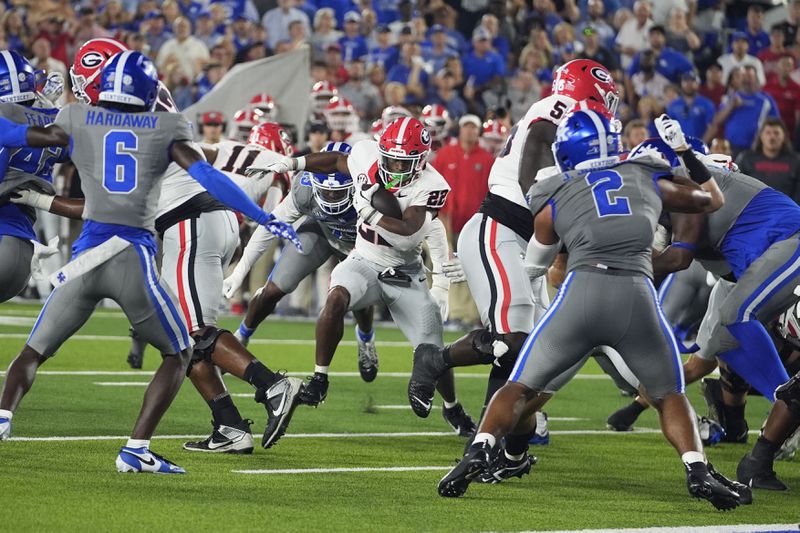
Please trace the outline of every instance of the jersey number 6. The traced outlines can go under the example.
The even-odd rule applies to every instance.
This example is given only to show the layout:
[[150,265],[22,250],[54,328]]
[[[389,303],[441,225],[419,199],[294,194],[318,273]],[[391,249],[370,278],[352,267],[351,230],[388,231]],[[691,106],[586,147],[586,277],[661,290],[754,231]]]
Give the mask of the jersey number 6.
[[128,194],[137,188],[138,170],[138,162],[136,158],[131,152],[135,152],[138,148],[138,137],[131,130],[112,130],[105,134],[103,148],[103,186],[109,193]]

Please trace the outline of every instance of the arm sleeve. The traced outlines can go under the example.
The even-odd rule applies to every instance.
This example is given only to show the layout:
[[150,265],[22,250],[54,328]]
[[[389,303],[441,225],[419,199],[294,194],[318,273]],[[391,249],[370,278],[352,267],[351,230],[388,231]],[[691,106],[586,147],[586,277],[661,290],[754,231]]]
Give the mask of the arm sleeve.
[[420,244],[425,237],[428,230],[428,225],[434,216],[428,211],[425,216],[425,221],[419,230],[413,234],[408,236],[401,236],[390,232],[378,226],[373,227],[381,237],[393,247],[401,251],[410,251]]
[[449,259],[449,247],[445,227],[438,217],[430,221],[426,237],[432,265],[432,275],[442,275],[442,264]]
[[7,119],[0,117],[0,145],[10,148],[14,148],[25,147],[27,144],[27,135],[28,127],[27,125],[17,124]]
[[250,271],[252,267],[259,259],[269,247],[271,242],[276,236],[271,233],[263,226],[258,226],[243,251],[242,256],[236,268],[238,271],[241,267],[241,273],[244,274]]
[[215,169],[205,161],[197,161],[187,169],[190,176],[200,183],[211,195],[229,207],[242,213],[260,224],[264,224],[270,221],[271,217],[249,198],[237,185],[221,172]]

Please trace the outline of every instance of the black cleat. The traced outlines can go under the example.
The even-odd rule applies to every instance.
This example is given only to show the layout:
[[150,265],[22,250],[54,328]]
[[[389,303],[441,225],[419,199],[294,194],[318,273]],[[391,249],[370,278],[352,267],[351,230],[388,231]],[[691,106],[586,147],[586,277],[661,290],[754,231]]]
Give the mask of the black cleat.
[[200,441],[184,443],[183,448],[188,451],[194,451],[210,453],[245,454],[251,454],[253,451],[253,441],[249,426],[253,423],[252,420],[244,419],[234,426],[228,426],[222,425],[214,427],[212,434],[204,440]]
[[740,495],[736,492],[730,489],[713,477],[705,464],[701,462],[697,462],[686,466],[687,486],[690,495],[698,499],[704,499],[709,501],[717,510],[731,510],[735,508],[739,505]]
[[518,460],[509,459],[502,449],[488,469],[486,469],[476,480],[482,483],[495,484],[514,477],[520,478],[524,475],[529,474],[533,464],[536,464],[537,458],[526,453],[522,459]]
[[420,344],[414,351],[413,366],[407,392],[409,403],[417,417],[427,418],[433,406],[433,400],[436,383],[443,372],[447,370],[441,354],[442,350],[438,346],[431,344]]
[[723,475],[716,470],[711,463],[707,463],[707,468],[712,477],[730,490],[737,493],[739,496],[739,504],[744,505],[751,505],[753,500],[752,491],[748,486],[728,478]]
[[303,382],[300,378],[284,377],[268,388],[256,390],[256,401],[264,404],[268,416],[262,440],[262,447],[267,449],[274,445],[286,431],[303,389]]
[[444,419],[460,437],[470,437],[475,433],[477,426],[473,420],[465,411],[462,405],[459,402],[457,405],[451,408],[443,407],[442,414]]
[[317,373],[313,374],[315,375],[309,376],[308,380],[299,396],[299,403],[315,407],[326,400],[329,383],[327,374]]
[[355,335],[358,347],[358,368],[362,379],[366,382],[372,382],[376,377],[378,372],[379,364],[378,356],[376,348],[374,335],[371,341],[362,341],[358,332],[357,326]]
[[473,480],[487,469],[490,464],[491,447],[485,442],[472,445],[464,456],[453,469],[441,479],[438,485],[438,492],[441,497],[459,497],[465,493],[471,481]]
[[741,460],[737,468],[737,480],[748,487],[767,490],[780,491],[784,491],[788,490],[788,486],[778,479],[776,473],[768,466],[760,463],[748,452]]
[[611,414],[607,420],[607,428],[619,432],[625,432],[632,431],[634,424],[638,418],[640,411],[635,411],[632,407],[633,404],[629,404]]
[[131,348],[127,357],[127,362],[132,369],[141,369],[143,365],[144,351],[146,347],[146,342],[142,340],[134,328],[130,327],[129,330],[129,334],[132,340]]
[[701,391],[708,407],[708,418],[718,421],[724,428],[725,424],[724,415],[724,404],[722,398],[722,390],[720,380],[715,378],[704,378],[701,382]]

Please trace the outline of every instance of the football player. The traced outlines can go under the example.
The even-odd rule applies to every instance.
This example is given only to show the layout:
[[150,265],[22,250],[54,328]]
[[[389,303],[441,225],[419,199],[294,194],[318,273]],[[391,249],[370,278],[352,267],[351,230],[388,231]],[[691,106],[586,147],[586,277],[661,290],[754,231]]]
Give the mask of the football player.
[[[217,451],[246,453],[253,448],[249,424],[243,420],[214,368],[218,366],[252,385],[256,390],[255,398],[268,410],[262,446],[269,447],[279,438],[290,421],[300,384],[296,378],[281,379],[237,342],[231,333],[217,327],[224,273],[238,245],[239,231],[235,215],[227,206],[216,199],[174,161],[169,167],[161,185],[154,225],[163,242],[162,279],[178,298],[180,314],[195,344],[187,374],[212,410],[215,430],[205,444]],[[280,156],[265,147],[277,148],[286,154],[285,134],[281,137],[278,126],[265,124],[257,127],[257,133],[265,129],[273,139],[255,133],[251,145],[225,143],[217,148],[204,148],[206,157],[222,171],[227,173],[253,199],[259,199],[267,189],[276,189],[268,209],[276,205],[281,195],[280,190],[270,187],[272,174],[256,180],[245,177],[242,171],[249,163],[259,161],[265,164]],[[127,361],[140,368],[147,341],[133,324],[132,334],[133,340]],[[114,41],[105,40],[87,41],[76,58],[76,65],[89,54],[108,51]],[[153,107],[155,111],[177,112],[168,90],[160,83]],[[98,102],[99,91],[90,85],[75,85],[80,95],[91,102]],[[285,406],[278,415],[268,407],[274,403]],[[59,211],[51,210],[61,215],[75,217],[76,213]],[[28,197],[12,200],[30,202],[30,192]]]
[[[0,147],[49,146],[69,147],[73,162],[83,178],[81,184],[86,199],[82,206],[83,231],[73,247],[73,260],[56,274],[60,285],[51,293],[36,322],[25,347],[9,367],[0,402],[0,435],[7,439],[11,429],[11,417],[25,394],[30,390],[38,368],[51,357],[66,340],[88,320],[98,302],[104,298],[116,300],[142,336],[161,351],[164,358],[145,393],[144,403],[130,440],[119,452],[115,463],[120,472],[184,473],[183,469],[149,450],[150,438],[181,385],[191,354],[189,333],[178,309],[181,305],[170,289],[161,283],[155,269],[155,217],[161,186],[167,168],[173,160],[219,200],[284,234],[293,231],[262,210],[231,181],[208,164],[192,144],[192,126],[178,113],[151,112],[160,88],[153,61],[137,51],[123,51],[104,63],[99,79],[98,107],[77,103],[63,107],[50,127],[19,125],[0,118]],[[48,210],[70,200],[39,196],[36,207]],[[296,394],[300,389],[272,373],[272,379]],[[292,399],[280,393],[280,406]]]
[[430,132],[432,143],[431,142],[432,158],[429,162],[433,162],[436,152],[447,143],[453,124],[449,113],[445,107],[439,104],[430,104],[423,108],[421,114],[420,119]]
[[351,145],[361,140],[369,139],[369,135],[360,131],[359,118],[355,110],[350,101],[343,97],[335,96],[330,101],[323,112],[326,123],[331,131],[330,139],[335,142],[345,142]]
[[266,93],[259,93],[252,97],[247,106],[252,109],[260,111],[259,119],[264,122],[278,122],[278,107],[273,97]]
[[[717,210],[725,200],[707,171],[690,173],[698,184],[677,185],[669,170],[638,160],[620,162],[620,130],[612,116],[600,105],[569,112],[558,128],[552,151],[563,174],[535,183],[530,192],[535,231],[527,248],[525,261],[531,276],[543,276],[563,243],[568,253],[567,276],[551,306],[526,341],[508,382],[494,395],[472,444],[462,459],[439,483],[440,496],[460,497],[474,478],[489,469],[492,448],[564,384],[564,376],[576,372],[596,346],[607,345],[616,349],[640,381],[644,392],[658,410],[664,435],[678,453],[686,469],[687,488],[692,496],[709,500],[717,509],[731,509],[753,500],[748,488],[719,475],[705,457],[692,410],[685,396],[680,358],[675,339],[661,312],[652,281],[651,242],[661,209],[695,212]],[[693,165],[684,148],[680,152],[690,169]]]
[[509,135],[508,129],[502,122],[495,120],[489,120],[484,123],[480,140],[480,145],[495,156],[498,156],[505,144]]
[[[356,177],[357,186],[354,198],[354,206],[358,213],[358,232],[353,252],[333,270],[326,304],[317,322],[316,335],[316,369],[303,394],[303,401],[314,406],[326,398],[328,387],[328,368],[343,333],[343,319],[348,310],[363,308],[381,301],[387,305],[395,322],[415,348],[422,343],[442,348],[442,319],[440,309],[429,290],[420,257],[422,241],[432,221],[443,206],[449,192],[449,185],[435,169],[426,164],[431,142],[429,133],[419,120],[407,117],[394,121],[386,127],[379,142],[363,141],[354,145],[351,153],[319,153],[296,159],[287,159],[266,168],[275,172],[302,170],[326,174],[337,172]],[[436,387],[445,401],[443,413],[451,426],[459,428],[460,434],[469,434],[474,424],[456,398],[452,371],[446,371]],[[379,188],[390,192],[399,204],[403,218],[394,218],[378,211],[371,203]]]
[[338,96],[338,90],[330,81],[318,81],[313,86],[310,94],[311,106],[311,121],[325,121],[325,110],[333,98]]
[[[408,388],[408,399],[415,413],[422,418],[428,415],[436,379],[446,368],[492,363],[484,405],[507,380],[524,341],[549,302],[543,278],[531,281],[526,273],[522,259],[533,232],[533,224],[524,194],[530,187],[539,171],[553,166],[552,144],[556,129],[571,108],[580,100],[592,100],[614,112],[618,98],[616,88],[609,72],[600,64],[590,60],[574,60],[558,68],[553,84],[553,94],[532,105],[527,113],[513,128],[504,147],[492,166],[489,177],[489,191],[479,211],[465,225],[459,237],[458,248],[460,256],[472,259],[461,264],[484,327],[473,331],[445,348],[424,344],[416,348],[412,373]],[[532,458],[523,453],[538,431],[543,443],[548,439],[542,416],[539,425],[532,420],[530,432],[510,435],[505,441],[508,456],[523,457],[502,468],[510,474],[529,471]]]

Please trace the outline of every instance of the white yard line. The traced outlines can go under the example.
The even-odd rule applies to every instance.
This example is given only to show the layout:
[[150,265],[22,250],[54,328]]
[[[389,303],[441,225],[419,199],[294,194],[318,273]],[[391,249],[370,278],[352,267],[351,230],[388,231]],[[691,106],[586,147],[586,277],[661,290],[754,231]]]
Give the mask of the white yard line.
[[409,467],[399,466],[397,467],[361,467],[339,468],[319,468],[297,469],[275,469],[253,470],[233,470],[230,472],[241,474],[273,475],[278,474],[300,474],[323,473],[349,473],[353,472],[357,473],[366,472],[401,472],[424,471],[445,471],[451,469],[453,466],[413,466]]
[[792,524],[750,524],[728,525],[702,526],[649,527],[647,528],[630,528],[596,529],[566,530],[552,531],[548,533],[665,533],[683,533],[690,531],[697,533],[747,533],[766,532],[789,531],[800,531],[800,526],[796,523]]
[[132,381],[130,382],[95,382],[92,384],[99,386],[127,387],[134,387],[132,386],[141,387],[145,387],[150,384],[147,382]]
[[[150,378],[154,373],[150,371],[138,371],[134,370],[126,371],[97,371],[93,370],[69,371],[59,371],[43,370],[37,372],[37,376],[137,376],[145,378]],[[578,374],[572,379],[585,380],[608,380],[611,378],[607,375],[587,374]],[[461,373],[457,372],[455,377],[467,379],[486,379],[488,374],[484,373]],[[410,378],[410,372],[379,372],[379,377],[404,378]],[[359,372],[330,372],[328,376],[335,377],[360,377]],[[299,371],[287,372],[287,375],[292,376],[304,377],[312,373],[312,369],[305,371]],[[0,376],[5,375],[5,371],[0,371]]]
[[0,316],[0,326],[19,326],[32,327],[36,321],[35,317],[8,316],[7,316]]

